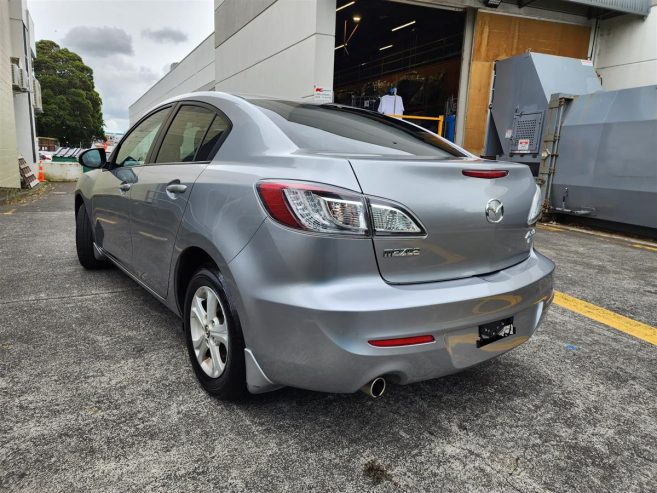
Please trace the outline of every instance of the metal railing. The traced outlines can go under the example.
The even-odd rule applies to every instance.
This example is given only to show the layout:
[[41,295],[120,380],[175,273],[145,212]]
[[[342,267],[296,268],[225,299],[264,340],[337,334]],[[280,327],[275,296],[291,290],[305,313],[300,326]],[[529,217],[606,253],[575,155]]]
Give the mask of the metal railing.
[[437,135],[442,136],[443,132],[444,119],[444,115],[440,115],[435,117],[424,116],[410,115],[404,115],[392,114],[387,116],[403,119],[411,119],[429,121],[437,121]]

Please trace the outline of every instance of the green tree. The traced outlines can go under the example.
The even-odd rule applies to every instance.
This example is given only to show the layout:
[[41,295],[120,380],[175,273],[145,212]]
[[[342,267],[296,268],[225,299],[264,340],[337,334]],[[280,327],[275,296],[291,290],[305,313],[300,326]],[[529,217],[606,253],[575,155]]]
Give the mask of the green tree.
[[56,137],[62,146],[90,146],[94,139],[104,138],[102,108],[102,101],[94,85],[93,70],[85,64],[79,55],[48,40],[41,40],[36,43],[37,55],[34,66],[35,74],[41,85],[42,89],[43,112],[36,117],[38,136]]

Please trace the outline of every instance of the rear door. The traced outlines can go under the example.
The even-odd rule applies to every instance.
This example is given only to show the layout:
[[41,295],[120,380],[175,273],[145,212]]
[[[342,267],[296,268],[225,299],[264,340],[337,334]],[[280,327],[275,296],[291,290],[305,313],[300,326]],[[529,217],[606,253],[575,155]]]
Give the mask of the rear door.
[[182,102],[175,109],[175,114],[146,165],[135,169],[137,179],[131,190],[131,224],[134,266],[137,276],[161,297],[167,296],[171,256],[177,233],[195,181],[208,164],[229,129],[229,121],[211,106],[200,103]]
[[137,179],[134,170],[145,163],[160,129],[168,117],[171,106],[153,111],[133,127],[122,141],[111,159],[111,165],[100,172],[95,182],[92,202],[92,218],[95,230],[95,238],[99,245],[125,267],[132,270],[132,247],[130,225],[130,190]]

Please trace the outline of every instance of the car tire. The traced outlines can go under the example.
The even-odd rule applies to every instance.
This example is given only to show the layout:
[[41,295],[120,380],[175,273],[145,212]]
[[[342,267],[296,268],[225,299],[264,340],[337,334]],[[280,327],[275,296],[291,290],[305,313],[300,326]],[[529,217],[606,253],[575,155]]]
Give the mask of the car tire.
[[108,268],[109,262],[105,259],[98,259],[94,252],[93,237],[90,219],[87,214],[85,206],[81,204],[76,216],[76,247],[78,258],[80,263],[85,269],[94,270]]
[[211,395],[224,400],[234,400],[242,398],[247,394],[243,336],[238,316],[222,275],[214,266],[205,266],[195,273],[188,284],[184,306],[184,329],[189,358],[197,378],[202,387]]

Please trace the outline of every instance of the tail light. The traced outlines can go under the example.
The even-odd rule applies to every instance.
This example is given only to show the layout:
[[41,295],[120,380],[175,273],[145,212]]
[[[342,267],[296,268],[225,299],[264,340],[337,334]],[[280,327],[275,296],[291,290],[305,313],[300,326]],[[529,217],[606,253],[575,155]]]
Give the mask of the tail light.
[[411,218],[409,213],[397,206],[393,206],[373,201],[370,201],[371,214],[373,227],[375,234],[389,235],[400,234],[422,234],[422,230],[418,224]]
[[424,235],[423,229],[408,211],[396,204],[379,199],[371,199],[365,196],[335,187],[297,182],[274,182],[264,181],[257,184],[259,196],[271,218],[284,225],[299,230],[321,233],[349,235],[363,237],[373,235]]
[[530,226],[534,224],[540,219],[542,213],[542,209],[541,190],[537,184],[528,216],[527,223]]

